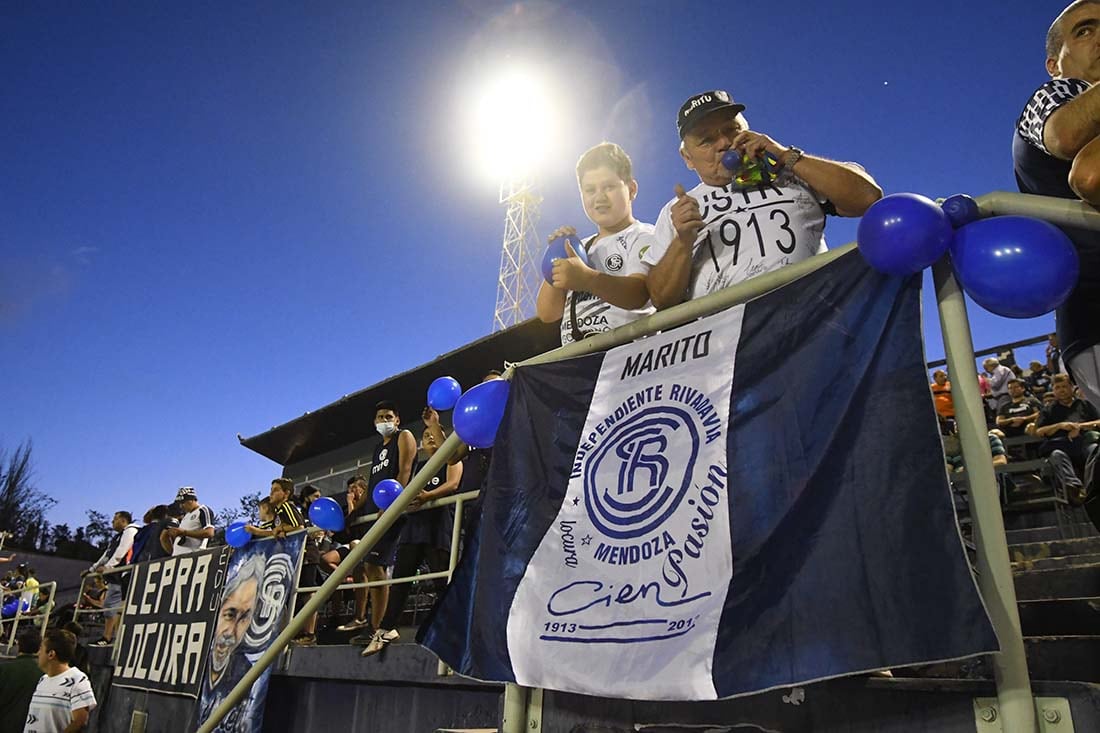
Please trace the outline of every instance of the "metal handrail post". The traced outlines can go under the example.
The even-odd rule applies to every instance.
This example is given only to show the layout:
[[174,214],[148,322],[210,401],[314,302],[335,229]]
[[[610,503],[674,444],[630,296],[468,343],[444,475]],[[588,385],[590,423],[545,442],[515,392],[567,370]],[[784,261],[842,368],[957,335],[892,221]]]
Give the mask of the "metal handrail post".
[[971,511],[977,555],[978,583],[1002,650],[992,655],[1003,733],[1037,733],[1037,723],[1003,520],[974,360],[973,344],[963,294],[946,256],[933,266],[934,281],[961,447],[968,478]]
[[364,560],[367,554],[384,534],[404,512],[406,508],[434,476],[443,468],[462,443],[456,433],[452,432],[435,453],[413,477],[402,492],[371,527],[360,541],[298,612],[289,621],[284,629],[237,683],[222,702],[200,726],[197,733],[211,733],[217,725],[245,696],[266,668],[272,664],[303,627],[309,616],[318,610],[339,587],[343,578]]

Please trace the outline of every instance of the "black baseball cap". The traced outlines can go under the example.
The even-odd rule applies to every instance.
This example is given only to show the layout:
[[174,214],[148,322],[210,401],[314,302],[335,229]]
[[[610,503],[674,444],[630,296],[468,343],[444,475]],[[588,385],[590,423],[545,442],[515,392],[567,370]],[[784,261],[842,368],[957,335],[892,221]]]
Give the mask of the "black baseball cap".
[[712,90],[697,94],[688,99],[680,108],[677,118],[677,125],[679,136],[681,140],[701,119],[713,112],[721,110],[730,110],[732,114],[737,114],[745,110],[745,106],[734,101],[729,93],[723,90]]

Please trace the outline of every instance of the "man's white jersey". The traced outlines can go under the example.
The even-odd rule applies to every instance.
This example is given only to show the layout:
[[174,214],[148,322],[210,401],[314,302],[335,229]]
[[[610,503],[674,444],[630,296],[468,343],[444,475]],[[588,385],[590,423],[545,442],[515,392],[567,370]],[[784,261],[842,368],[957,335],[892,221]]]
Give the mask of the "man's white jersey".
[[[587,248],[588,263],[594,270],[615,276],[626,276],[636,274],[648,274],[650,266],[644,259],[644,254],[654,245],[654,226],[637,221],[621,231],[598,239]],[[627,310],[614,306],[587,292],[571,291],[567,293],[561,327],[561,341],[563,345],[574,342],[573,313],[575,309],[578,334],[583,338],[594,333],[604,332],[653,313],[655,309],[649,302],[641,309]]]
[[[697,298],[753,277],[808,258],[826,250],[824,235],[825,213],[824,202],[814,190],[797,178],[786,174],[771,184],[742,189],[733,184],[717,187],[701,183],[687,193],[698,201],[705,226],[696,241],[693,252],[693,264],[688,291],[689,299]],[[655,243],[643,257],[648,264],[656,265],[677,235],[671,221],[671,207],[676,201],[675,197],[664,206],[655,224]]]

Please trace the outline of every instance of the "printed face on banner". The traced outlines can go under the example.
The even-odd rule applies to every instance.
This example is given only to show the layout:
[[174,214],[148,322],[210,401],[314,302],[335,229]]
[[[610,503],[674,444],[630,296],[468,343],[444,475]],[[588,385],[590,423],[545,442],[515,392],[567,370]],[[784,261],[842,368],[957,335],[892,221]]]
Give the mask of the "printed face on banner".
[[210,657],[210,684],[217,684],[222,674],[228,665],[231,655],[237,648],[243,639],[252,619],[259,585],[257,578],[252,578],[239,585],[225,597],[220,605]]
[[[734,361],[744,308],[735,308],[720,315],[609,352],[604,359],[558,515],[535,552],[516,594],[508,624],[509,648],[518,683],[583,691],[587,680],[617,680],[618,691],[628,698],[637,685],[661,676],[692,698],[714,696],[709,671],[717,626],[732,572],[727,494],[726,439]],[[668,665],[675,658],[675,675]]]

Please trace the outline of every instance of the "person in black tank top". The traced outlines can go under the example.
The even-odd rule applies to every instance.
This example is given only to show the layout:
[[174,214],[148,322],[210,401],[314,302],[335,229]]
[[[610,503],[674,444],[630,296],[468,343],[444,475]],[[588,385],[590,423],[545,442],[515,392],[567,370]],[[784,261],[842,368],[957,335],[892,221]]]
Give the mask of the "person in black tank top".
[[[393,576],[397,578],[415,575],[421,563],[426,561],[431,572],[442,572],[448,569],[451,540],[455,514],[453,505],[414,511],[425,503],[454,493],[460,484],[462,473],[462,464],[444,465],[412,503],[397,550]],[[398,623],[412,588],[412,583],[401,583],[393,586],[387,611],[380,627],[362,654],[366,656],[379,652],[389,643],[399,638]],[[438,436],[431,429],[425,429],[421,444],[430,459],[439,448]],[[446,583],[436,581],[435,586],[442,588]],[[417,472],[423,467],[423,463],[417,466]]]
[[[393,478],[404,487],[411,478],[416,451],[416,442],[410,431],[400,429],[400,418],[395,403],[384,400],[376,405],[374,419],[376,429],[383,439],[374,450],[370,472],[368,490],[364,492],[361,499],[368,507],[362,512],[367,514],[377,511],[372,496],[374,487],[384,479]],[[389,586],[378,586],[371,589],[355,589],[356,615],[352,622],[341,626],[339,630],[361,629],[367,626],[366,614],[368,595],[370,600],[373,634],[363,634],[350,640],[354,644],[368,644],[377,633],[386,611],[389,593]],[[356,582],[380,581],[386,579],[386,566],[392,564],[397,543],[401,532],[402,518],[389,529],[367,555],[363,564],[356,571]],[[361,525],[350,531],[361,536],[368,528]],[[360,514],[357,506],[352,513]]]

